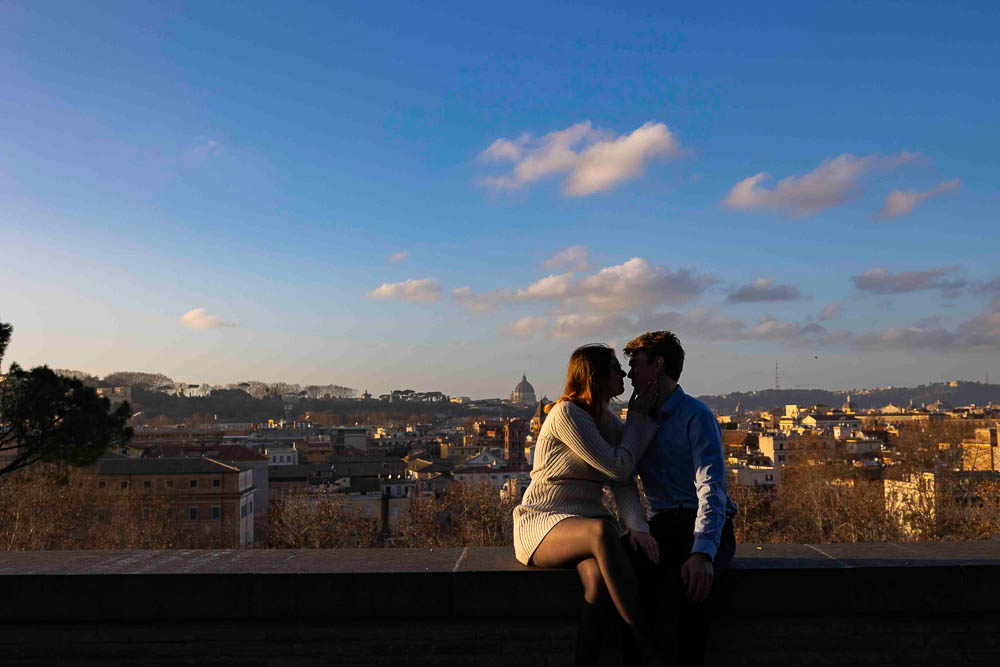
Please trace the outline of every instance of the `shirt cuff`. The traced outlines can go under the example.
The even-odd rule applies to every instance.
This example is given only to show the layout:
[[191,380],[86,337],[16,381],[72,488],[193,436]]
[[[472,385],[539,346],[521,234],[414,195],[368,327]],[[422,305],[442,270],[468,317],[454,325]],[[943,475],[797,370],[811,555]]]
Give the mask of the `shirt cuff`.
[[695,538],[691,551],[692,554],[697,553],[702,553],[708,556],[714,562],[718,546],[713,540],[706,538]]

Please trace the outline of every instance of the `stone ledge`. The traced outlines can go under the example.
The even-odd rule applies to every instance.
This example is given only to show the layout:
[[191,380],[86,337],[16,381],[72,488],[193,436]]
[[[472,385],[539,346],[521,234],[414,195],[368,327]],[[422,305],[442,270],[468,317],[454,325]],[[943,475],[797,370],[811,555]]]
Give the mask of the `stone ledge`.
[[[6,595],[19,604],[0,606],[1,622],[48,621],[240,620],[381,619],[523,617],[540,618],[573,617],[579,608],[580,587],[574,571],[532,569],[516,563],[508,547],[484,548],[332,550],[287,550],[16,552],[0,553],[0,573]],[[1000,611],[1000,599],[984,592],[1000,590],[1000,542],[960,543],[796,545],[741,545],[727,583],[723,608],[732,615],[835,616],[848,614],[901,613],[941,614]]]
[[[505,665],[550,667],[570,664],[582,591],[574,571],[525,568],[514,561],[510,548],[411,550],[266,550],[1,553],[0,578],[8,604],[0,606],[0,663],[24,667],[56,664],[77,667],[152,665],[299,667],[335,664],[339,667]],[[742,545],[738,550],[709,642],[709,667],[942,665],[1000,665],[1000,543],[974,543],[821,545]],[[611,632],[599,665],[618,665],[616,634]],[[670,633],[669,619],[659,614],[653,626]]]

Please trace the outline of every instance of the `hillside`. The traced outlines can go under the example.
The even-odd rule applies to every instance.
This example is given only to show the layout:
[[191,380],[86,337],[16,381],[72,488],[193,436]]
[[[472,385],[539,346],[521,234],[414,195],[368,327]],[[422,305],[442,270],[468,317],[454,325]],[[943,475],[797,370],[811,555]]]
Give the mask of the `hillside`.
[[699,397],[718,414],[731,414],[739,403],[744,411],[780,408],[787,404],[810,405],[821,403],[833,407],[841,407],[849,393],[858,409],[882,407],[890,403],[904,408],[911,403],[916,407],[939,400],[954,406],[996,404],[1000,404],[1000,385],[975,382],[958,382],[956,383],[936,383],[911,387],[894,387],[890,388],[831,391],[818,389],[802,389],[766,390],[703,396]]

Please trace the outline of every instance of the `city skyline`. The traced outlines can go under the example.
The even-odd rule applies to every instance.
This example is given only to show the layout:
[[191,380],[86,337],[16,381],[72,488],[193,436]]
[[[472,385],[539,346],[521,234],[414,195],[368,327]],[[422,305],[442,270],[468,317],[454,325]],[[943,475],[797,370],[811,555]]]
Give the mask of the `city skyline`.
[[186,4],[107,3],[97,8],[10,4],[1,10],[9,29],[0,34],[0,242],[6,247],[0,319],[15,326],[7,360],[105,374],[119,369],[162,373],[179,380],[222,384],[243,379],[340,384],[379,394],[400,386],[476,397],[507,396],[524,371],[539,395],[558,396],[569,352],[580,343],[605,342],[617,348],[647,329],[677,330],[689,354],[682,385],[696,395],[769,388],[778,362],[783,385],[835,389],[1000,377],[1000,281],[995,248],[1000,103],[994,95],[1000,52],[993,35],[1000,10],[975,4],[805,8],[790,2],[767,15],[737,4],[671,16],[661,7],[426,8],[358,5],[220,8]]

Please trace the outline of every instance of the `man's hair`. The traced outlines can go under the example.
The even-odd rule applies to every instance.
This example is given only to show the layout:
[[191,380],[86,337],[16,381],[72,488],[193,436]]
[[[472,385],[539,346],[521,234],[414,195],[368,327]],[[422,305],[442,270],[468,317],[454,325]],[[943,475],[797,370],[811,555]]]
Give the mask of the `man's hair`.
[[625,347],[623,351],[627,357],[631,357],[640,352],[645,353],[650,364],[654,364],[656,357],[662,357],[664,362],[664,368],[666,375],[675,381],[679,381],[683,368],[685,354],[678,337],[670,331],[653,331],[645,333],[629,342]]

